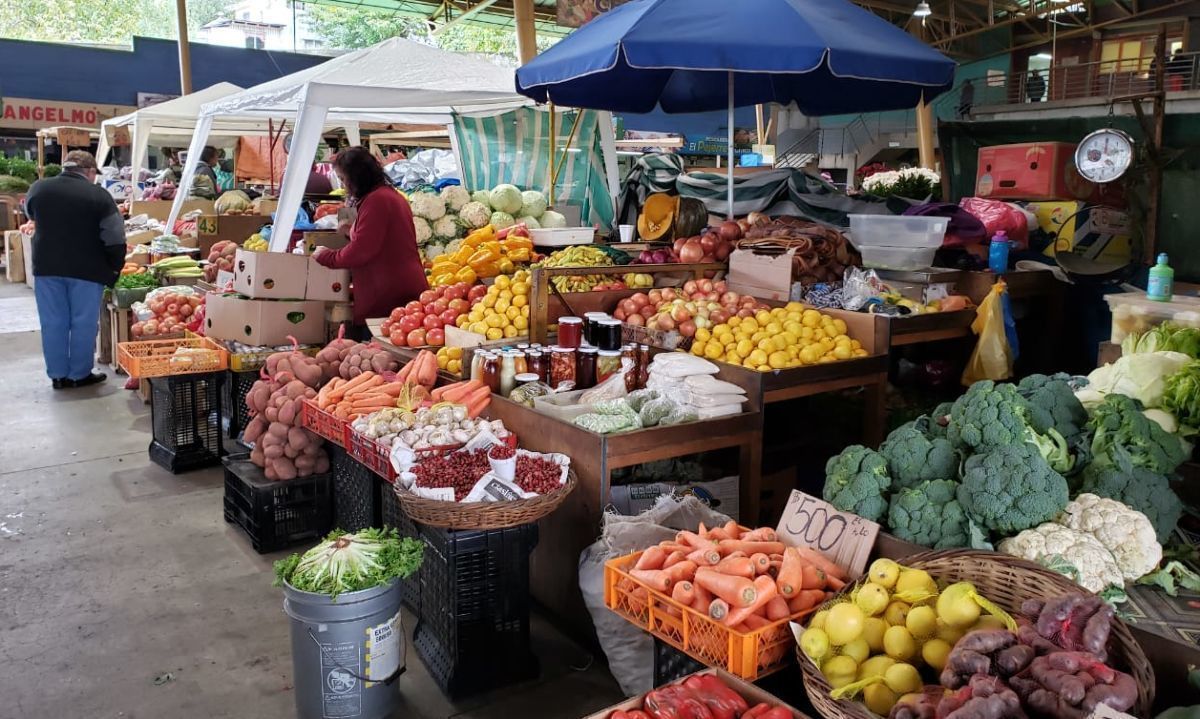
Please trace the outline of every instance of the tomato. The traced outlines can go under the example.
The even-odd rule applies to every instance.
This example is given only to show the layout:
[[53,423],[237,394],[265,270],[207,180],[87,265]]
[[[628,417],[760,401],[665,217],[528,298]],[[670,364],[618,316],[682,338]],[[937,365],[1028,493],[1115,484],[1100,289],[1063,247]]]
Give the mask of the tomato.
[[393,345],[400,346],[406,346],[406,335],[402,330],[396,329],[390,331],[388,334],[389,340]]
[[463,298],[456,298],[449,301],[448,305],[448,309],[452,310],[459,314],[468,312],[470,308],[470,302]]
[[394,325],[392,321],[389,319],[381,323],[381,332],[385,335],[390,335],[392,328]]
[[406,337],[408,346],[423,346],[427,344],[426,337],[426,333],[424,329],[413,329]]
[[444,297],[450,300],[456,300],[463,299],[467,296],[468,290],[468,286],[464,283],[457,283],[448,287]]
[[419,296],[419,302],[422,304],[427,304],[434,301],[438,296],[436,291],[432,290],[426,290],[421,292]]
[[426,315],[422,323],[424,329],[429,330],[439,329],[439,328],[443,327],[443,323],[439,315],[435,314]]
[[143,332],[143,322],[137,322],[132,324],[130,330],[131,336],[136,337],[142,336]]
[[455,325],[458,317],[461,313],[452,309],[448,309],[439,315],[439,320],[443,326],[450,325]]
[[405,309],[410,313],[423,311],[423,304],[415,300],[411,301],[405,305]]
[[398,329],[406,334],[406,335],[421,326],[422,324],[421,320],[412,316],[406,316],[397,323]]
[[403,308],[397,308],[392,310],[388,317],[395,322],[405,315]]
[[439,314],[447,310],[449,305],[447,300],[442,300],[440,299],[432,302],[433,314]]
[[440,328],[428,330],[426,337],[428,344],[435,346],[443,346],[445,342],[444,330]]
[[483,285],[474,285],[468,290],[467,298],[472,304],[487,294],[487,287]]

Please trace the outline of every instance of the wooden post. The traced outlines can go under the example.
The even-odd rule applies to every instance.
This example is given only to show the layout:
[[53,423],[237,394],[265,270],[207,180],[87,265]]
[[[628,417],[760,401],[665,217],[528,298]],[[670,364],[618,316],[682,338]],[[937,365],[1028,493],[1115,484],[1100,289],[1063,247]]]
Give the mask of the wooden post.
[[519,57],[521,64],[529,63],[537,54],[536,39],[536,31],[533,0],[513,0],[514,17]]
[[918,136],[919,161],[922,168],[935,169],[934,130],[934,120],[931,106],[922,100],[916,107],[916,121]]
[[181,93],[185,95],[190,94],[192,90],[190,56],[190,50],[187,25],[187,0],[176,0],[176,8],[178,35],[177,43],[179,56]]
[[1151,166],[1149,175],[1148,190],[1147,220],[1143,238],[1146,264],[1151,265],[1155,263],[1157,254],[1157,232],[1159,224],[1159,211],[1161,202],[1163,169],[1164,161],[1162,154],[1164,135],[1165,109],[1165,66],[1169,56],[1167,47],[1165,25],[1160,24],[1156,39],[1154,52],[1157,59],[1154,81],[1153,109],[1151,141]]

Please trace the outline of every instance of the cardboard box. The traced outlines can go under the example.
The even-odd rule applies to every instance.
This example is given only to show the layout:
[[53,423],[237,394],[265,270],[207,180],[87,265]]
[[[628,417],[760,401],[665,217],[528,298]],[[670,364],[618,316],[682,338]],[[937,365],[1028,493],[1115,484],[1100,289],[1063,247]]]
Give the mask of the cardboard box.
[[247,297],[258,299],[305,299],[308,268],[310,261],[308,257],[276,252],[256,252],[237,249],[234,260],[234,290]]
[[151,242],[161,234],[153,230],[142,230],[126,234],[125,239],[126,245],[130,247],[141,245],[149,245]]
[[1057,251],[1067,251],[1091,259],[1118,262],[1129,262],[1132,255],[1130,218],[1126,212],[1105,207],[1089,207],[1083,202],[1067,201],[1063,202],[1036,202],[1028,204],[1028,209],[1034,213],[1042,230],[1058,237],[1057,245],[1051,244],[1043,253],[1053,258]]
[[5,270],[7,280],[11,282],[25,282],[25,266],[22,235],[19,231],[9,230],[4,233]]
[[738,249],[729,255],[729,271],[726,278],[730,290],[762,298],[787,301],[791,293],[794,249],[781,254],[765,254],[746,249]]
[[233,340],[256,346],[273,346],[288,343],[290,335],[300,343],[319,343],[325,341],[325,304],[318,301],[298,301],[249,299],[235,295],[210,293],[206,301],[205,335],[214,339]]
[[197,234],[201,242],[208,241],[212,243],[224,240],[234,242],[239,245],[243,244],[248,238],[272,222],[270,216],[258,215],[227,215],[203,214],[197,220]]
[[316,247],[320,246],[335,250],[345,247],[349,242],[349,238],[341,233],[334,231],[307,231],[302,233],[302,240],[306,254],[312,254]]
[[[173,201],[167,200],[136,200],[131,202],[130,216],[145,215],[163,222],[169,217]],[[200,210],[202,214],[211,214],[215,212],[213,201],[209,200],[197,199],[193,200],[187,200],[183,203],[180,215],[181,217],[195,210]]]
[[24,266],[25,282],[31,289],[34,288],[35,280],[33,272],[33,260],[32,245],[33,235],[21,233],[21,248],[22,258]]
[[[715,674],[727,686],[747,700],[748,705],[752,707],[760,703],[765,703],[772,707],[782,707],[790,712],[794,719],[808,719],[808,716],[757,686],[720,669],[707,668],[695,674]],[[637,696],[589,715],[583,719],[607,719],[614,711],[621,710],[639,709],[643,706],[644,696]],[[678,681],[683,682],[688,677],[683,677]],[[668,683],[675,684],[679,682]]]
[[348,302],[350,298],[350,274],[348,270],[328,268],[307,257],[308,264],[305,297],[310,300],[320,300],[332,302]]

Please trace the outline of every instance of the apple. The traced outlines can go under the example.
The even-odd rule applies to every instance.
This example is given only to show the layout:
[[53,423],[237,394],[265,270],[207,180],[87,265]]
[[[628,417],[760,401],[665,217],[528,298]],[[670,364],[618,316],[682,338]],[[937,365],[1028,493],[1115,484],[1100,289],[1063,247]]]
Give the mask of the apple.
[[397,329],[392,331],[389,335],[389,339],[392,344],[396,346],[406,346],[406,334],[402,331]]
[[397,328],[406,335],[421,326],[421,320],[414,316],[410,316],[403,317],[397,324]]
[[439,328],[434,328],[436,329],[429,330],[426,335],[426,340],[430,345],[437,346],[443,346],[445,343],[445,334],[443,329]]
[[409,302],[405,306],[405,308],[410,314],[416,312],[423,312],[423,306],[421,302],[414,300]]
[[450,300],[464,299],[467,295],[468,291],[468,286],[464,283],[457,283],[457,284],[449,286],[446,290],[444,297]]
[[635,326],[646,326],[646,318],[640,314],[636,313],[628,316],[624,321],[628,324]]
[[443,326],[448,325],[453,325],[455,324],[460,313],[452,309],[447,309],[438,315],[439,320]]
[[470,308],[470,303],[465,299],[460,297],[449,300],[448,309],[460,314],[468,312]]
[[697,327],[697,326],[692,320],[686,320],[679,323],[678,328],[680,333],[685,337],[694,337]]
[[434,301],[437,296],[437,292],[434,290],[426,290],[421,292],[418,299],[421,304],[426,304]]
[[443,322],[438,314],[427,314],[422,321],[422,325],[425,330],[431,330],[443,327]]
[[406,339],[408,346],[416,347],[427,345],[426,332],[424,329],[415,329],[407,334]]
[[448,301],[443,299],[439,299],[432,302],[433,311],[432,313],[436,314],[440,314],[448,309],[449,305]]

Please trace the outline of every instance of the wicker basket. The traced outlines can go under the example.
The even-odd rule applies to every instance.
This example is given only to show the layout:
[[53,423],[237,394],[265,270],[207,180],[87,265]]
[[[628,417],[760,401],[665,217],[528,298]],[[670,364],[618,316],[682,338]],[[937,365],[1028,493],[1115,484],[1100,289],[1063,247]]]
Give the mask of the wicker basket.
[[462,503],[430,499],[419,497],[398,486],[395,491],[404,513],[415,522],[442,528],[460,530],[478,530],[499,529],[518,526],[535,522],[554,511],[575,488],[578,482],[574,469],[569,469],[565,486],[556,491],[530,498],[505,502],[482,502]]
[[[1022,602],[1032,598],[1043,599],[1060,594],[1086,591],[1064,576],[1031,562],[997,553],[967,549],[922,552],[899,560],[904,567],[924,569],[940,584],[968,581],[974,584],[982,595],[1010,613],[1018,613]],[[1129,713],[1141,717],[1150,716],[1155,692],[1155,680],[1153,670],[1142,649],[1125,624],[1119,619],[1114,618],[1108,646],[1109,664],[1134,676],[1139,688],[1138,700]],[[796,647],[807,694],[816,710],[826,719],[879,719],[860,702],[851,700],[833,700],[830,695],[832,689],[814,663]]]

